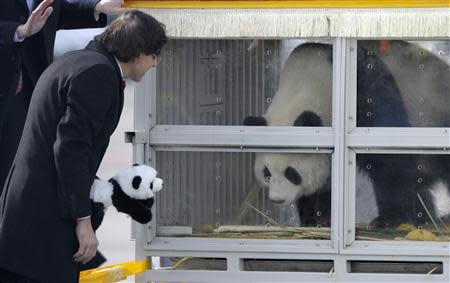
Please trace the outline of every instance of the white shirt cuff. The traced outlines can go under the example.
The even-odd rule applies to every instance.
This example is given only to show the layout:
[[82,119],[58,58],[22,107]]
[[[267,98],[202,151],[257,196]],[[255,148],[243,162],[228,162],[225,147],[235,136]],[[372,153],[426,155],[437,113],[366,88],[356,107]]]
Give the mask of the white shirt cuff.
[[17,33],[17,29],[14,35],[13,42],[23,42],[24,39],[19,38],[19,37]]

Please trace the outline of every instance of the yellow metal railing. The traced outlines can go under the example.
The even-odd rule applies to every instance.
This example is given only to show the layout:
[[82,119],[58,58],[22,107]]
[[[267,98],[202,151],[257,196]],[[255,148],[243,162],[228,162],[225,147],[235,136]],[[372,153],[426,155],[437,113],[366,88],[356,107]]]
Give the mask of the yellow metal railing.
[[149,262],[145,261],[139,262],[129,262],[113,265],[103,267],[80,272],[80,276],[79,283],[103,283],[118,282],[125,279],[129,276],[138,274],[143,272],[149,268]]

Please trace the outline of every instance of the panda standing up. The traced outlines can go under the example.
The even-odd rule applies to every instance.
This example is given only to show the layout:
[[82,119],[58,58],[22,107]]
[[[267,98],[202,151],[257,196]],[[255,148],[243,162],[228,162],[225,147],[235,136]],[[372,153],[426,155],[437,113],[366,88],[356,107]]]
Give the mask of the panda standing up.
[[[357,80],[357,127],[450,127],[450,108],[449,65],[432,54],[416,45],[401,41],[389,41],[384,50],[378,48],[382,42],[378,41],[362,41],[358,43]],[[409,155],[359,154],[356,161],[362,176],[367,176],[370,183],[373,188],[378,215],[370,221],[372,226],[381,227],[394,227],[402,223],[413,223],[417,225],[427,225],[430,221],[428,217],[417,217],[425,214],[423,206],[418,199],[419,194],[433,217],[446,218],[443,222],[450,220],[450,158],[446,156],[420,155]],[[332,46],[327,44],[307,43],[299,46],[291,53],[281,72],[278,90],[263,117],[247,117],[243,123],[248,126],[277,126],[332,127]],[[269,188],[269,198],[274,202],[287,205],[296,202],[302,226],[330,226],[331,212],[331,161],[329,156],[324,154],[300,154],[256,153],[254,168],[255,175],[258,181]]]

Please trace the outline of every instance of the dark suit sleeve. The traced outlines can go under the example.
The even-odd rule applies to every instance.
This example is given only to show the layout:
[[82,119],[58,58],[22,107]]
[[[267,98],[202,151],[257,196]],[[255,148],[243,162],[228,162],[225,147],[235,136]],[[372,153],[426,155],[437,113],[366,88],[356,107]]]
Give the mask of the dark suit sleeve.
[[60,194],[64,196],[69,205],[69,216],[61,212],[63,218],[67,217],[74,219],[91,215],[90,198],[90,191],[94,177],[89,163],[92,156],[93,141],[104,127],[105,123],[109,123],[107,115],[112,105],[113,98],[118,96],[117,76],[112,69],[105,65],[95,65],[74,76],[67,87],[66,109],[57,127],[56,138],[53,148],[54,152],[56,169],[58,177]]
[[58,29],[70,29],[89,28],[102,27],[106,26],[107,18],[105,14],[100,14],[98,21],[94,17],[95,6],[100,0],[62,0],[58,24]]
[[13,41],[16,30],[20,24],[19,22],[4,21],[0,20],[0,46],[5,45],[11,45],[14,43]]

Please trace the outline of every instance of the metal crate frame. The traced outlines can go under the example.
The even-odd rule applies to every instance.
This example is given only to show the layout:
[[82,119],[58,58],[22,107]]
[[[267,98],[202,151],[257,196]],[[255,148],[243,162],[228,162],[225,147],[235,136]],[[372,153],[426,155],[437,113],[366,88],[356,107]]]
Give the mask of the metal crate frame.
[[[450,154],[450,128],[356,128],[356,115],[356,39],[334,38],[333,47],[333,122],[331,128],[293,129],[289,127],[266,127],[262,129],[237,126],[189,126],[155,125],[156,101],[156,71],[150,71],[142,83],[135,87],[135,130],[127,135],[127,140],[133,143],[134,162],[156,165],[155,154],[158,150],[208,151],[271,151],[276,148],[285,152],[333,152],[332,163],[332,216],[331,241],[299,240],[274,240],[206,239],[157,237],[155,216],[149,225],[133,225],[133,234],[136,241],[136,259],[140,260],[155,256],[175,256],[218,257],[227,259],[227,271],[208,271],[150,270],[136,277],[136,282],[150,282],[158,280],[173,282],[361,282],[450,282],[450,242],[414,242],[382,241],[378,242],[364,241],[355,241],[355,195],[356,153],[417,153]],[[348,265],[351,260],[422,262],[442,262],[443,271],[441,275],[392,274],[369,273],[357,274],[348,271]],[[329,273],[295,272],[250,272],[242,270],[243,258],[330,260],[334,261],[334,267]],[[292,136],[302,136],[302,143],[292,143]],[[272,133],[270,138],[260,139],[266,133]]]

